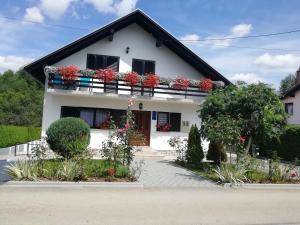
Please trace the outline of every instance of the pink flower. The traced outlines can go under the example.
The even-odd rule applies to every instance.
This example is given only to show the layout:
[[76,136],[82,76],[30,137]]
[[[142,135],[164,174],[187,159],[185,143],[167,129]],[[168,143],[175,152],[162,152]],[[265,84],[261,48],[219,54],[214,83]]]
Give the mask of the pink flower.
[[117,133],[120,134],[124,133],[125,131],[125,129],[123,128],[119,128],[118,130],[117,128]]
[[127,122],[124,127],[126,130],[129,129],[129,124]]
[[292,170],[294,171],[291,171],[291,177],[297,177],[298,176],[296,171]]
[[242,143],[242,144],[246,141],[246,137],[241,136],[240,139],[240,143]]

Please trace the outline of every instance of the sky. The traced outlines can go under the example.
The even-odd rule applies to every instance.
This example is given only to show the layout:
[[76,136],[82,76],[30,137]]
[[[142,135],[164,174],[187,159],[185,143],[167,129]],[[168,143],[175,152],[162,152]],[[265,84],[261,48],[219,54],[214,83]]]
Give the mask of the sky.
[[51,0],[0,0],[0,72],[10,69],[15,70],[31,61],[49,53],[98,28],[138,8],[142,10],[168,31],[180,40],[209,64],[234,83],[239,79],[249,83],[261,81],[270,84],[275,88],[279,87],[280,80],[290,73],[294,74],[300,65],[300,32],[269,37],[214,40],[213,39],[240,37],[296,30],[300,29],[300,0],[180,0],[63,0],[56,1]]

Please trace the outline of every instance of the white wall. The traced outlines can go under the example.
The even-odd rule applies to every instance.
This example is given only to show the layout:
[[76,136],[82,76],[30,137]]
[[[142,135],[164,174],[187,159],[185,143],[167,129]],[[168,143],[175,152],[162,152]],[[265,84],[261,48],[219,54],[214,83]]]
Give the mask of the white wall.
[[298,91],[295,93],[295,97],[288,97],[282,100],[284,104],[285,103],[293,103],[293,115],[289,116],[287,120],[288,124],[300,124],[300,91]]
[[[154,60],[155,62],[155,71],[159,76],[173,78],[180,75],[183,75],[191,79],[201,79],[203,76],[195,69],[163,45],[159,48],[155,47],[156,41],[152,36],[139,26],[135,24],[132,24],[115,33],[112,43],[106,38],[99,41],[66,58],[55,64],[57,66],[64,66],[72,64],[80,67],[81,68],[86,68],[87,53],[104,55],[119,56],[120,58],[119,72],[124,72],[131,71],[133,58],[141,59]],[[126,54],[126,47],[130,47],[130,53]]]
[[[74,97],[75,96],[53,95],[48,93],[45,97],[44,113],[43,117],[42,134],[44,135],[51,123],[60,118],[61,106],[74,106],[102,108],[127,109],[127,100],[114,98],[106,98],[85,96],[87,97],[80,96]],[[134,100],[133,110],[138,110],[138,106],[141,101],[143,104],[143,110],[148,111],[161,111],[181,113],[181,121],[189,121],[190,126],[194,124],[200,125],[200,120],[196,111],[199,109],[199,106],[194,104],[185,104],[161,102]],[[186,132],[156,132],[156,120],[151,119],[151,131],[150,146],[155,149],[164,150],[171,149],[167,142],[168,139],[173,136],[187,137],[188,133]],[[95,148],[99,148],[103,140],[108,137],[109,130],[91,129],[91,140],[90,147]]]

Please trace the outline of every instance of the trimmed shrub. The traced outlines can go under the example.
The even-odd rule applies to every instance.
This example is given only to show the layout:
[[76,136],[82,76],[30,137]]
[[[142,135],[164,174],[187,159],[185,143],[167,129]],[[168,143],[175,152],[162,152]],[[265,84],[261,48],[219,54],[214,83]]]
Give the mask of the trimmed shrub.
[[20,144],[26,143],[35,140],[39,140],[41,137],[41,128],[32,127],[28,127],[8,126],[0,126],[0,148],[3,148]]
[[217,143],[213,141],[210,141],[209,146],[208,152],[206,156],[207,160],[211,160],[215,162],[215,163],[219,163],[221,158],[222,163],[227,161],[227,155],[222,144]]
[[187,148],[186,155],[186,159],[188,163],[195,164],[199,164],[202,160],[204,157],[203,148],[202,150],[200,134],[198,129],[196,125],[192,125],[192,126],[189,133]]
[[71,158],[84,152],[87,148],[89,144],[90,140],[90,129],[89,125],[82,120],[78,118],[69,117],[65,117],[58,120],[52,123],[46,132],[47,138],[46,137],[47,142],[52,150],[61,156],[65,158]]
[[288,125],[284,130],[282,135],[280,136],[279,140],[273,140],[266,143],[262,146],[261,147],[260,151],[260,155],[265,156],[270,156],[271,152],[276,151],[279,157],[289,161],[293,161],[297,158],[300,159],[300,126],[294,125]]

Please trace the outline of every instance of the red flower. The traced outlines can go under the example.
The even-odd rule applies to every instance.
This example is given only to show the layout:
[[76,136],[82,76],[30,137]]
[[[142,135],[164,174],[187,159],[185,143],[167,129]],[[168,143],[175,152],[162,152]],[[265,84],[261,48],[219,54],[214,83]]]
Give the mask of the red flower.
[[174,84],[173,87],[179,89],[187,89],[190,83],[189,79],[188,79],[184,77],[178,77],[174,80]]
[[150,73],[149,72],[143,82],[143,84],[144,86],[152,88],[156,87],[159,83],[159,78],[156,74]]
[[246,137],[241,136],[239,140],[240,140],[240,143],[244,144],[246,140]]
[[297,172],[293,170],[292,172],[291,170],[291,177],[297,177],[298,176]]
[[73,65],[68,65],[70,66],[60,67],[58,70],[63,80],[75,80],[77,76],[77,74],[79,70],[79,68],[77,66]]
[[124,75],[124,79],[127,83],[128,84],[131,86],[133,86],[139,83],[140,81],[140,76],[135,72],[129,72]]
[[110,177],[114,177],[115,176],[116,170],[115,169],[111,167],[112,168],[108,168],[107,172]]
[[159,124],[156,126],[158,130],[158,131],[162,131],[166,132],[170,130],[171,128],[171,124],[167,123],[163,124]]
[[108,68],[107,69],[103,69],[97,70],[95,76],[99,79],[103,80],[105,82],[111,82],[115,80],[116,80],[116,76],[115,71],[111,70],[113,69]]
[[213,87],[213,83],[211,79],[203,79],[205,80],[201,80],[199,83],[199,89],[206,92],[210,91]]

